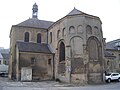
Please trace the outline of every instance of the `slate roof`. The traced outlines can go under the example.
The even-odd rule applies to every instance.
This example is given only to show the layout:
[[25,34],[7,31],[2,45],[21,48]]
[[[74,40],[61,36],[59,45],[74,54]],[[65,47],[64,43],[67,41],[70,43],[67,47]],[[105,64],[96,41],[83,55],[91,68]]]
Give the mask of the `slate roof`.
[[105,57],[108,57],[115,58],[117,57],[113,55],[112,52],[108,51],[105,51],[104,53]]
[[40,43],[26,42],[20,42],[18,40],[16,44],[20,52],[27,52],[40,53],[47,53],[52,54],[52,51],[50,49],[48,44],[42,43],[40,45]]
[[[106,43],[106,49],[116,50],[120,50],[120,39],[116,39],[118,40],[109,41],[111,42]],[[117,44],[118,42],[118,46]]]
[[54,23],[50,21],[40,20],[36,18],[30,18],[14,26],[22,26],[27,27],[40,28],[47,29]]
[[1,48],[0,53],[4,53],[9,54],[9,49],[2,49]]
[[2,58],[8,60],[9,58],[9,54],[3,53],[0,54],[4,57]]
[[67,14],[67,16],[70,15],[82,14],[86,14],[82,12],[74,7],[74,8],[71,12]]
[[1,53],[0,54],[0,59],[3,59],[3,57]]

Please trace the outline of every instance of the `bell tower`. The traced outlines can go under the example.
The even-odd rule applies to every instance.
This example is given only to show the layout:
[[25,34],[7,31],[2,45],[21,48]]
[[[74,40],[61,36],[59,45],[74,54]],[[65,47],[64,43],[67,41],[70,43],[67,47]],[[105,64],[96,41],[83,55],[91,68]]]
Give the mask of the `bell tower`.
[[38,16],[38,5],[36,3],[33,5],[32,12],[32,18],[37,18]]

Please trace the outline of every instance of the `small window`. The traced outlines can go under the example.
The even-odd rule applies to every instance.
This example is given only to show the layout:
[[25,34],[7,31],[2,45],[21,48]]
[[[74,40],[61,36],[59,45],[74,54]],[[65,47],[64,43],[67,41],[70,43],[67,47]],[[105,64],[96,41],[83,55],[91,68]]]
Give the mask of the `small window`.
[[31,65],[34,65],[35,63],[35,58],[31,58]]
[[69,32],[70,34],[74,34],[75,32],[75,27],[74,26],[70,26],[69,28]]
[[52,43],[52,32],[50,32],[50,43]]
[[120,53],[119,55],[119,61],[120,59]]
[[25,42],[29,42],[29,32],[25,32],[24,40]]
[[112,76],[117,76],[119,74],[112,74]]
[[95,35],[99,35],[99,31],[97,25],[96,27],[95,25],[94,30]]
[[58,30],[57,33],[57,38],[60,38],[60,30]]
[[107,62],[107,65],[109,65],[110,61],[109,63],[109,59]]
[[65,35],[65,31],[66,33],[65,28],[63,28],[62,33],[63,38]]
[[6,66],[7,62],[7,61],[5,61],[4,63]]
[[87,34],[90,34],[91,36],[92,32],[92,28],[89,24],[88,26],[87,24],[86,29]]
[[51,65],[51,59],[48,59],[48,64]]
[[37,36],[37,43],[41,43],[41,33],[38,33]]

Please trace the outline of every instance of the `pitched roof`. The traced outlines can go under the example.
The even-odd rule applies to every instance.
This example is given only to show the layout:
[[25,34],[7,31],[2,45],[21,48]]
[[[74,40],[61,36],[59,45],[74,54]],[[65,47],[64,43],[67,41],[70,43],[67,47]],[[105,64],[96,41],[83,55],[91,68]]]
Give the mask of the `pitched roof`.
[[111,42],[106,43],[106,49],[116,50],[120,50],[120,39],[116,39],[118,40],[109,41]]
[[0,59],[3,59],[3,57],[1,53],[0,54]]
[[3,56],[3,59],[9,59],[9,54],[3,53],[0,54]]
[[40,20],[36,18],[30,18],[14,26],[22,26],[27,27],[40,28],[48,29],[48,28],[54,23],[50,21]]
[[71,12],[67,14],[67,16],[70,15],[82,14],[86,14],[81,11],[75,8],[71,11]]
[[21,42],[17,41],[17,43],[16,43],[18,48],[20,52],[27,52],[40,53],[48,53],[52,54],[52,51],[50,49],[48,44],[43,43],[39,43],[27,42]]
[[9,49],[0,49],[0,53],[10,54],[9,53]]
[[105,57],[108,57],[115,58],[117,57],[113,55],[112,52],[108,51],[105,51],[104,53]]

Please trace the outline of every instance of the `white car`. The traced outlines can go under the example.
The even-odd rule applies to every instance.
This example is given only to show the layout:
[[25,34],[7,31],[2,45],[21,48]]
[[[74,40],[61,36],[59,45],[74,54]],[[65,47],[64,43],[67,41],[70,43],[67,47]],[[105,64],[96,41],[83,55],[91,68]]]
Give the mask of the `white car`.
[[120,74],[118,73],[109,73],[105,75],[105,78],[106,82],[110,83],[111,81],[116,80],[120,82]]
[[7,76],[8,74],[8,65],[1,64],[0,67],[0,76]]

